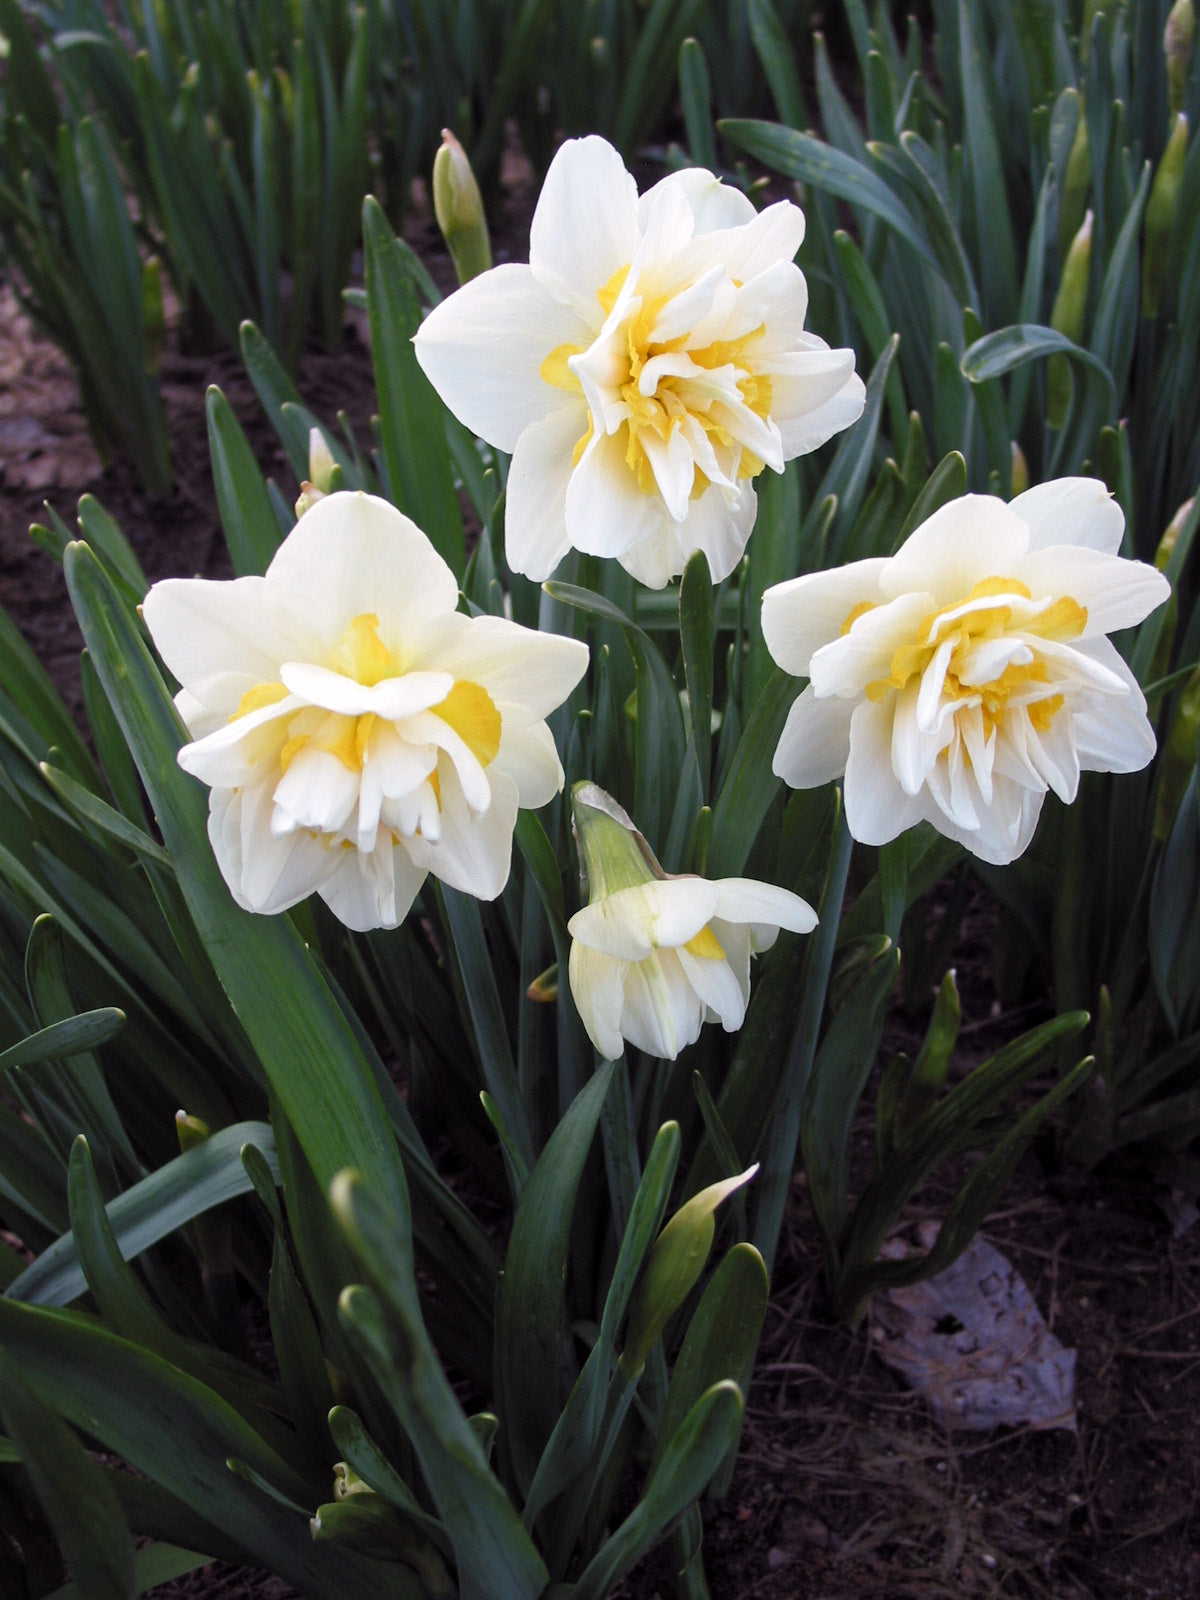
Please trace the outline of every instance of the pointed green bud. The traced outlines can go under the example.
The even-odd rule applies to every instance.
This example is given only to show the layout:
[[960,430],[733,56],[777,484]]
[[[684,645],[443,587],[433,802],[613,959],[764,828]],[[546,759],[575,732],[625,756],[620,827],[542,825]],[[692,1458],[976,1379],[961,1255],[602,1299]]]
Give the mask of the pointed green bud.
[[197,1117],[189,1115],[180,1109],[175,1115],[177,1135],[181,1153],[185,1153],[206,1142],[211,1136],[211,1131],[207,1123]]
[[1178,217],[1178,196],[1187,154],[1188,124],[1186,114],[1179,112],[1153,182],[1145,213],[1141,313],[1144,318],[1154,318],[1158,315],[1171,241]]
[[605,791],[595,784],[585,780],[575,783],[572,792],[572,823],[580,865],[581,897],[592,904],[619,891],[667,877],[649,846],[622,807]]
[[333,1492],[335,1501],[343,1501],[355,1495],[366,1495],[375,1493],[370,1487],[346,1461],[337,1461],[333,1469],[334,1479]]
[[[1067,254],[1062,276],[1051,313],[1050,326],[1078,344],[1083,336],[1087,305],[1092,246],[1093,212],[1088,210]],[[1071,399],[1071,379],[1068,357],[1057,353],[1049,359],[1047,370],[1047,423],[1052,428],[1061,428],[1065,422]]]
[[1058,241],[1060,259],[1065,258],[1071,241],[1077,233],[1084,216],[1091,179],[1090,147],[1085,107],[1081,102],[1079,119],[1061,182],[1059,206]]
[[480,192],[468,158],[460,143],[449,130],[442,130],[443,143],[435,156],[432,181],[433,200],[436,219],[453,259],[461,285],[492,267],[492,256],[486,218]]
[[1011,477],[1012,493],[1014,497],[1026,491],[1030,485],[1030,479],[1028,463],[1024,453],[1018,442],[1013,441],[1011,448]]
[[684,1204],[668,1222],[656,1240],[637,1287],[629,1317],[625,1346],[619,1364],[626,1378],[632,1381],[642,1370],[648,1356],[672,1316],[697,1283],[710,1253],[715,1233],[714,1214],[718,1205],[757,1174],[757,1163],[744,1172],[703,1189]]
[[1191,497],[1180,505],[1163,534],[1155,553],[1154,564],[1159,571],[1165,571],[1176,546],[1179,537],[1194,507],[1196,497]]
[[1188,80],[1195,40],[1196,16],[1193,0],[1176,0],[1168,16],[1164,31],[1163,44],[1167,72],[1170,112],[1174,115],[1181,111],[1186,101]]
[[1090,52],[1090,42],[1095,18],[1106,9],[1107,0],[1085,0],[1081,22],[1079,45],[1081,62],[1086,63]]

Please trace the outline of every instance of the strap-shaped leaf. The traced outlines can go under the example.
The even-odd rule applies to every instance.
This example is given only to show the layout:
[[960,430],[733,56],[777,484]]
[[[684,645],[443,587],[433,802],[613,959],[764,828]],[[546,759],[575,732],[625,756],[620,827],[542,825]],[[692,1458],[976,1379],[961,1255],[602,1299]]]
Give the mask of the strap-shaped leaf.
[[651,1477],[679,1427],[703,1394],[719,1381],[732,1380],[745,1390],[766,1311],[769,1291],[768,1277],[762,1257],[752,1245],[740,1243],[730,1249],[715,1270],[691,1318],[673,1370],[650,1470]]
[[566,1329],[565,1288],[575,1198],[613,1071],[607,1063],[574,1101],[546,1145],[523,1190],[514,1219],[501,1285],[496,1334],[496,1368],[503,1423],[502,1438],[521,1492],[527,1491],[565,1400],[557,1388]]
[[462,519],[454,489],[442,405],[418,362],[411,342],[420,325],[421,315],[415,286],[382,209],[370,195],[362,207],[367,299],[373,358],[378,393],[383,454],[392,498],[424,531],[460,579],[466,566]]
[[339,1304],[339,1321],[358,1353],[366,1362],[413,1444],[433,1500],[453,1546],[462,1600],[489,1600],[498,1592],[517,1600],[538,1600],[548,1581],[547,1570],[498,1480],[491,1471],[478,1439],[443,1371],[419,1316],[410,1247],[398,1236],[389,1211],[354,1174],[346,1173],[334,1185],[334,1209],[378,1292],[356,1285],[343,1292]]
[[157,1357],[97,1326],[94,1320],[73,1312],[45,1309],[0,1298],[0,1344],[42,1400],[212,1524],[256,1562],[286,1578],[316,1600],[390,1600],[390,1568],[353,1552],[325,1550],[313,1545],[306,1521],[230,1472],[225,1462],[236,1458],[287,1498],[305,1504],[309,1488],[219,1394]]
[[853,157],[806,133],[762,121],[727,119],[717,125],[722,135],[776,172],[844,199],[879,216],[935,270],[940,268],[923,231],[910,210],[881,178]]
[[0,1414],[71,1568],[90,1600],[132,1600],[134,1593],[134,1543],[128,1524],[105,1473],[86,1452],[70,1428],[41,1401],[23,1379],[17,1367],[0,1350]]
[[702,1491],[737,1438],[743,1410],[742,1394],[734,1382],[721,1382],[706,1392],[696,1403],[669,1442],[637,1505],[591,1560],[571,1592],[571,1600],[602,1600],[625,1573],[660,1539],[668,1527]]
[[[243,1122],[224,1129],[135,1184],[107,1205],[107,1216],[124,1259],[130,1259],[207,1210],[253,1188],[239,1155],[243,1145],[252,1144],[263,1154],[278,1182],[274,1136],[269,1123]],[[42,1305],[65,1306],[87,1288],[74,1235],[66,1232],[9,1286],[7,1297]]]
[[280,542],[278,527],[264,481],[245,434],[220,388],[210,385],[206,397],[208,440],[219,513],[235,572],[240,576],[264,573]]

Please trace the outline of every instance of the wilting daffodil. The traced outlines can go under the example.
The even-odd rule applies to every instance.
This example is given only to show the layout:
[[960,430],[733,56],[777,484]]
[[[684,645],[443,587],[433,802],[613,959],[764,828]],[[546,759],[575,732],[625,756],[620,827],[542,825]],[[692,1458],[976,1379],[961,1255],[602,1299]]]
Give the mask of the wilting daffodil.
[[700,549],[716,582],[728,575],[745,550],[756,513],[755,477],[813,449],[857,419],[865,401],[852,350],[834,350],[804,327],[808,288],[793,258],[805,233],[803,213],[785,200],[758,212],[746,197],[701,168],[671,173],[639,199],[634,181],[612,146],[595,136],[564,143],[549,168],[532,222],[529,265],[505,264],[474,279],[434,309],[416,336],[417,358],[447,405],[476,433],[513,456],[506,501],[506,551],[512,569],[545,579],[570,548],[618,559],[641,583],[660,588]]
[[144,617],[164,661],[182,685],[176,705],[193,739],[179,753],[180,765],[211,787],[209,837],[224,876],[238,904],[257,912],[280,912],[316,890],[343,922],[355,929],[395,926],[403,919],[427,873],[482,899],[494,898],[507,880],[517,808],[541,806],[562,787],[563,773],[545,717],[566,698],[587,668],[587,649],[578,641],[526,629],[501,618],[459,614],[457,580],[419,528],[388,502],[364,494],[340,492],[321,499],[308,510],[278,550],[265,575],[228,581],[168,580],[154,585],[144,603]]
[[766,591],[762,627],[770,653],[786,671],[811,680],[789,715],[774,758],[774,771],[795,787],[815,786],[843,774],[846,819],[854,838],[880,845],[923,819],[985,861],[1002,865],[1019,857],[1031,840],[1047,790],[1072,802],[1082,770],[1129,772],[1147,765],[1156,749],[1143,694],[1106,634],[1138,623],[1170,594],[1166,579],[1151,566],[1119,557],[1124,516],[1101,482],[1076,477],[1036,486],[1006,504],[996,497],[972,495],[948,503],[917,528],[896,554],[798,577]]
[[781,928],[808,933],[816,924],[816,914],[801,897],[770,884],[743,878],[709,880],[695,875],[666,875],[623,809],[595,784],[583,782],[573,788],[573,822],[590,903],[570,919],[569,983],[578,1012],[597,1051],[609,1060],[621,1056],[625,1042],[663,1059],[673,1059],[697,1038],[704,1020],[720,1020],[727,1032],[742,1025],[748,1001],[750,956],[772,946]]

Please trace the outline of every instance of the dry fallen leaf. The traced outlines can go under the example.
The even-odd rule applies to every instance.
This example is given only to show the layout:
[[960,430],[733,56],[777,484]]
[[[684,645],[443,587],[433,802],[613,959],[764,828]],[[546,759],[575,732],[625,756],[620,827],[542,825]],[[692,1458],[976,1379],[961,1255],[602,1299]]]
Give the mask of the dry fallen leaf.
[[[1046,1325],[1024,1281],[1006,1257],[979,1236],[950,1268],[928,1281],[878,1293],[871,1304],[875,1347],[884,1361],[902,1373],[945,1426],[983,1431],[1000,1425],[1076,1429],[1074,1391],[1075,1349],[1065,1349]],[[882,1253],[897,1259],[914,1253],[913,1246],[894,1238]],[[921,1250],[927,1250],[937,1237],[937,1224],[924,1224],[918,1231]]]

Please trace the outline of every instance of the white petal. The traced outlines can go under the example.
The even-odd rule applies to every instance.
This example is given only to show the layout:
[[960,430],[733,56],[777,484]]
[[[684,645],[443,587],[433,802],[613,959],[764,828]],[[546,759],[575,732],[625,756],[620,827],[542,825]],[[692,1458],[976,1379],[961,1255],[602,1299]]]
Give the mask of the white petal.
[[[458,595],[457,579],[422,531],[388,501],[359,492],[335,492],[316,503],[298,522],[273,559],[265,579],[272,591],[309,597],[320,605],[327,650],[338,647],[350,621],[363,614],[379,618],[379,637],[388,649],[402,652],[405,639],[420,633],[431,617],[455,611]],[[298,650],[281,659],[320,660],[310,639],[308,650]]]
[[[890,770],[907,796],[916,796],[928,780],[940,753],[954,739],[953,722],[931,729],[923,725],[920,716],[920,685],[912,683],[892,697],[890,756]],[[851,744],[852,760],[855,734],[852,718]]]
[[654,953],[643,961],[630,965],[625,978],[622,1032],[630,1043],[659,1058],[674,1060],[682,1049],[696,1040],[703,1022],[704,1005],[690,985],[675,953],[668,950]]
[[532,220],[530,240],[530,266],[536,277],[562,299],[569,295],[582,315],[595,315],[597,328],[601,319],[596,292],[610,281],[617,270],[632,263],[640,241],[636,184],[615,149],[602,138],[593,136],[565,141],[549,166]]
[[[747,283],[780,262],[791,262],[804,238],[805,222],[801,209],[787,200],[772,204],[742,225],[706,232],[693,243],[691,257],[699,257],[702,251],[710,259],[721,260],[732,279]],[[695,271],[689,260],[689,269]]]
[[1120,548],[1124,531],[1124,513],[1101,480],[1075,477],[1055,480],[1035,486],[1010,501],[1010,509],[1026,522],[1030,530],[1030,551],[1038,550],[1057,545],[1088,548],[1114,556]]
[[[298,697],[288,696],[283,700],[223,723],[203,738],[180,748],[177,759],[181,768],[212,787],[238,787],[253,781],[254,774],[264,770],[264,762],[274,766],[286,734],[286,720],[303,706]],[[279,720],[279,727],[268,726]]]
[[[905,594],[865,612],[856,619],[846,633],[814,652],[809,667],[813,691],[819,696],[835,695],[858,698],[869,682],[890,677],[894,655],[897,649],[916,640],[921,623],[934,607],[932,595],[918,591]],[[889,577],[886,569],[880,573],[880,585]]]
[[836,368],[827,369],[818,375],[805,374],[772,376],[773,398],[772,413],[778,425],[785,460],[816,450],[835,434],[853,425],[861,415],[865,404],[865,388],[861,378],[853,370],[853,352],[832,351],[831,356],[849,356],[849,368],[840,386],[827,398],[822,398],[838,373]]
[[617,1059],[622,1055],[625,1044],[619,1028],[624,1004],[624,964],[574,941],[570,949],[568,971],[570,989],[581,1020],[597,1052],[606,1059]]
[[337,871],[317,892],[343,924],[356,931],[396,927],[405,918],[427,874],[413,864],[404,848],[384,839],[371,857],[357,851],[344,851]]
[[499,449],[512,453],[522,432],[561,406],[564,393],[542,377],[541,366],[550,353],[563,345],[588,346],[594,333],[574,308],[559,303],[535,278],[527,265],[503,264],[469,281],[431,311],[412,341],[422,369],[449,409],[472,431]]
[[371,713],[392,720],[398,720],[435,705],[446,698],[453,687],[454,679],[449,672],[410,672],[401,677],[388,678],[375,685],[364,685],[343,674],[324,667],[301,662],[285,662],[280,669],[280,679],[289,690],[309,703],[349,717]]
[[545,721],[526,727],[512,727],[505,723],[500,748],[489,772],[503,772],[515,783],[521,809],[535,809],[545,804],[563,788],[564,774],[553,737]]
[[1087,623],[1082,637],[1091,637],[1135,625],[1170,597],[1170,582],[1153,566],[1080,546],[1057,545],[1032,553],[1023,561],[1020,574],[1035,596],[1068,596],[1087,609]]
[[888,562],[884,557],[850,563],[832,570],[805,574],[766,589],[763,597],[761,623],[765,643],[777,665],[797,677],[808,676],[811,657],[816,650],[838,638],[849,614],[861,603],[879,604],[882,598],[877,579]]
[[725,878],[714,881],[717,894],[716,916],[724,921],[767,924],[805,934],[817,925],[817,914],[799,895],[772,884],[745,878]]
[[296,904],[323,883],[337,866],[337,852],[326,849],[314,835],[301,831],[281,838],[273,835],[269,826],[273,804],[270,790],[265,785],[236,791],[214,789],[210,798],[209,837],[219,866],[239,905],[258,913],[276,913]]
[[732,494],[717,485],[711,485],[696,499],[691,501],[687,517],[681,524],[665,519],[659,533],[626,551],[619,559],[626,570],[647,587],[660,588],[672,578],[682,573],[693,552],[703,551],[708,563],[712,582],[719,583],[733,571],[744,554],[757,514],[757,496],[747,479]]
[[619,558],[627,549],[658,532],[669,517],[659,493],[643,493],[625,459],[625,431],[619,435],[595,436],[571,476],[566,493],[566,531],[570,544],[587,553]]
[[282,601],[263,577],[244,577],[233,580],[167,579],[153,585],[143,601],[142,613],[163,661],[183,687],[206,708],[226,718],[235,711],[243,693],[256,685],[278,681],[279,663],[303,654],[312,645],[311,624],[306,608]]
[[1126,684],[1129,693],[1124,697],[1108,697],[1093,704],[1085,704],[1071,717],[1071,728],[1081,766],[1085,770],[1128,772],[1140,770],[1153,759],[1156,748],[1155,734],[1147,718],[1145,698],[1133,674],[1109,641],[1089,641],[1088,654],[1100,654],[1103,645],[1103,663]]
[[439,782],[444,781],[451,770],[457,777],[456,790],[461,793],[473,812],[477,814],[485,812],[491,802],[492,792],[489,780],[478,758],[457,731],[434,711],[418,713],[407,720],[403,732],[406,739],[418,744],[436,746],[447,759],[438,762]]
[[456,613],[436,640],[436,665],[457,679],[470,681],[484,687],[502,713],[505,729],[539,722],[566,699],[586,672],[590,657],[587,645],[578,640],[521,626],[504,618],[485,615],[469,618]]
[[984,578],[1016,576],[1018,565],[1025,556],[1029,536],[1027,526],[998,497],[972,494],[948,502],[914,530],[880,576],[880,587],[892,597],[914,590],[928,591],[939,607],[961,601]]
[[675,880],[656,880],[614,892],[584,907],[571,918],[567,928],[572,937],[612,958],[636,962],[645,958],[657,947],[679,945],[696,936],[714,915],[718,891],[711,882],[699,877],[686,876]]
[[677,953],[681,967],[691,987],[706,1007],[720,1018],[723,1028],[729,1033],[741,1027],[745,1015],[746,1001],[736,976],[727,959],[695,956],[685,948],[680,948]]
[[357,803],[360,785],[360,775],[346,767],[335,755],[311,747],[299,752],[273,791],[274,806],[287,817],[292,827],[316,830],[334,834],[341,830]]
[[507,882],[511,861],[512,837],[518,811],[516,785],[501,772],[490,777],[491,803],[480,816],[470,812],[452,770],[440,779],[442,836],[435,844],[420,836],[404,842],[414,864],[434,874],[451,887],[483,900],[495,899]]
[[923,818],[928,813],[919,796],[907,795],[892,770],[891,757],[892,719],[887,702],[877,705],[864,700],[855,707],[850,726],[850,750],[846,768],[844,791],[847,825],[852,836],[861,843],[880,845],[886,843]]
[[566,526],[566,495],[573,472],[573,450],[589,424],[582,400],[561,407],[545,419],[525,429],[516,444],[507,481],[505,523],[505,549],[509,567],[540,582],[549,576],[572,545]]
[[638,205],[639,217],[643,225],[659,191],[668,186],[676,188],[684,194],[693,214],[697,234],[707,234],[719,230],[739,228],[755,220],[757,213],[749,198],[732,185],[726,185],[705,168],[689,168],[667,175],[643,194]]
[[850,728],[854,705],[852,701],[835,697],[818,700],[809,686],[799,696],[790,710],[773,759],[772,770],[793,788],[810,788],[819,786],[844,774],[849,751]]

